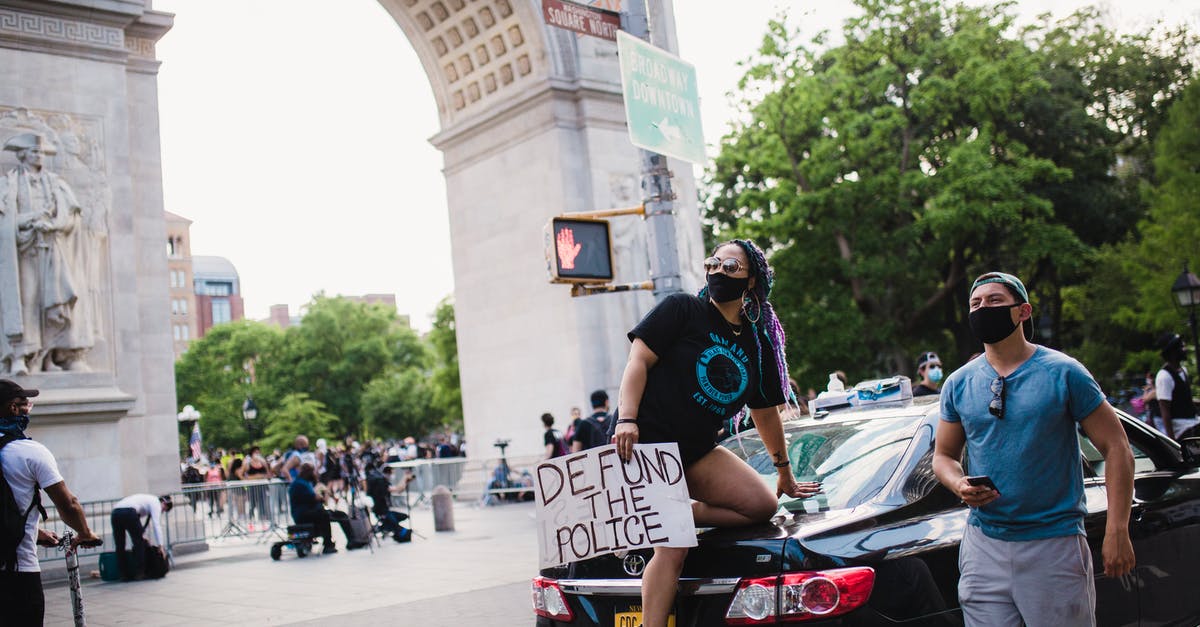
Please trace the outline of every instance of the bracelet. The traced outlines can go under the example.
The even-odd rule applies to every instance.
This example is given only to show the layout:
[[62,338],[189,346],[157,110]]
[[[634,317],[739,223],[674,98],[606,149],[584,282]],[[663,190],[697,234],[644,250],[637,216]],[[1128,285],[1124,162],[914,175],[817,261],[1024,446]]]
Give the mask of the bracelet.
[[773,463],[773,466],[777,468],[781,468],[790,466],[790,460],[785,460],[787,461]]
[[616,422],[616,424],[624,424],[628,423],[637,424],[637,418],[619,418]]

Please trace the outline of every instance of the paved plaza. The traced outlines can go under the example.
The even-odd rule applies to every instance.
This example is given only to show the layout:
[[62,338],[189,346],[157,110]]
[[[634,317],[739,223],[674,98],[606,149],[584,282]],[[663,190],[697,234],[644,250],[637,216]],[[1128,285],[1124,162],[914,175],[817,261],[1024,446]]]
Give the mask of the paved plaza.
[[[427,506],[414,509],[414,542],[399,545],[389,540],[371,550],[347,551],[339,526],[333,525],[339,554],[298,559],[292,551],[276,562],[269,559],[269,545],[242,539],[213,542],[209,551],[179,557],[171,573],[163,580],[118,583],[84,578],[83,589],[85,612],[88,626],[131,625],[164,626],[170,625],[283,624],[330,625],[350,624],[447,626],[474,625],[505,626],[534,624],[529,598],[529,580],[538,571],[533,503],[481,507],[461,502],[455,504],[455,532],[434,532],[432,512]],[[71,625],[70,592],[64,582],[46,585],[46,625]]]

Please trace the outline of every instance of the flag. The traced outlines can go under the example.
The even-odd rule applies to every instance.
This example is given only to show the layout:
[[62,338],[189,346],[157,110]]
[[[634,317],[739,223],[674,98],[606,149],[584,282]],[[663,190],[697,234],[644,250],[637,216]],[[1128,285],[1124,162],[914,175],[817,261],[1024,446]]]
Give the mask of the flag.
[[198,460],[201,458],[202,444],[202,439],[199,424],[199,420],[195,424],[189,439],[189,446],[193,459]]

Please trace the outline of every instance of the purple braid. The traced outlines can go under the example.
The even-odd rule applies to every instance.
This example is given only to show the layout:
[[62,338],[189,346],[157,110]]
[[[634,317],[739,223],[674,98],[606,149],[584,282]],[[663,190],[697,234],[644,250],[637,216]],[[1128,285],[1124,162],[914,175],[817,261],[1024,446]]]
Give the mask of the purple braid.
[[[750,263],[750,275],[756,278],[755,285],[743,299],[743,312],[751,324],[757,350],[758,370],[762,373],[762,345],[760,335],[765,338],[774,355],[778,371],[778,376],[784,399],[795,401],[794,395],[788,383],[789,375],[786,357],[786,338],[784,330],[772,306],[768,300],[774,283],[774,273],[767,260],[764,251],[751,240],[743,239],[735,239],[718,244],[712,254],[727,244],[737,244],[745,253]],[[708,290],[706,285],[698,294],[701,298],[708,299]],[[762,377],[760,376],[759,393],[767,397],[762,388]]]

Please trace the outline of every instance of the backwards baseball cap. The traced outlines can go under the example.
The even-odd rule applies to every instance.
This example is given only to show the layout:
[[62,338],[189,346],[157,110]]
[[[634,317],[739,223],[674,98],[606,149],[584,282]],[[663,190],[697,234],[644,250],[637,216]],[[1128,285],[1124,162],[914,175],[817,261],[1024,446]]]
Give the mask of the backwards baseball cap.
[[[1029,303],[1028,292],[1020,279],[1013,275],[1001,272],[988,272],[975,279],[968,295],[972,294],[979,286],[991,283],[998,283],[1003,285],[1013,292],[1020,303]],[[1023,333],[1027,340],[1032,340],[1034,336],[1034,319],[1031,317],[1023,323]]]
[[979,286],[990,283],[1000,283],[1010,288],[1015,292],[1022,303],[1030,303],[1028,293],[1023,283],[1016,276],[1001,272],[989,272],[978,277],[971,286],[970,293],[973,293]]
[[927,364],[933,362],[941,363],[939,356],[935,352],[927,351],[918,356],[917,365],[918,370]]
[[17,398],[26,398],[38,396],[39,392],[37,389],[25,389],[11,380],[4,379],[0,379],[0,403],[7,402]]

